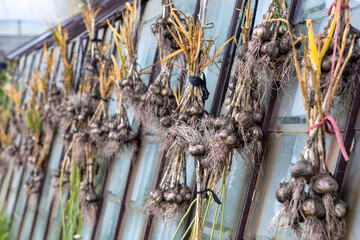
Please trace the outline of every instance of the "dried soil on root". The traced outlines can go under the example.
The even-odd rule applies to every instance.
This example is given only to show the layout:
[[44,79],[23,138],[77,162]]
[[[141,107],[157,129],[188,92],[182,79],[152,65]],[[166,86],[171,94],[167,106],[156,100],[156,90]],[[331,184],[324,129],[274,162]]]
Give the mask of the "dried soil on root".
[[284,219],[285,225],[291,227],[296,233],[299,228],[298,221],[302,218],[300,211],[302,204],[305,198],[306,192],[305,193],[306,180],[301,177],[297,179],[292,178],[287,182],[288,186],[287,185],[288,191],[292,192],[292,196],[290,202],[283,203],[278,211],[272,220],[272,223],[269,228],[277,226],[278,219]]
[[205,155],[201,162],[203,166],[211,172],[215,172],[218,171],[220,166],[225,163],[226,160],[229,156],[231,149],[224,144],[219,142],[218,142],[214,139],[213,139],[208,146],[208,150]]
[[75,160],[75,164],[82,167],[85,166],[86,160],[86,142],[83,141],[79,139],[77,139],[73,148],[73,153],[72,158],[74,162]]
[[97,134],[90,133],[90,142],[92,143],[96,150],[96,156],[98,156],[102,155],[103,152],[105,147],[106,147],[106,141],[108,137],[108,133],[102,133],[101,135]]
[[95,222],[97,215],[99,205],[98,202],[89,202],[82,200],[81,201],[81,206],[83,214],[83,216],[87,224],[89,224],[93,225]]
[[[204,144],[204,140],[208,140],[206,138],[211,136],[203,136],[196,128],[192,127],[191,126],[180,122],[177,126],[176,124],[175,130],[177,133],[176,141],[177,145],[184,148],[190,145]],[[200,122],[198,127],[203,127]]]
[[242,148],[238,149],[239,152],[242,157],[247,163],[248,164],[254,164],[256,159],[257,158],[261,157],[263,150],[261,141],[257,140],[254,140],[249,143],[245,144]]
[[292,193],[292,198],[289,204],[289,223],[292,227],[294,225],[296,221],[300,218],[299,214],[301,206],[305,198],[305,192],[306,180],[301,177],[290,182],[290,186]]
[[145,95],[145,92],[141,93],[137,93],[132,87],[128,86],[126,86],[122,91],[125,99],[129,100],[129,102],[131,106],[135,111],[134,113],[136,113],[136,109],[137,109],[141,101],[141,98],[144,93]]
[[126,142],[122,141],[114,140],[108,140],[105,145],[103,149],[103,152],[106,157],[114,157],[119,153],[125,150],[123,149],[128,147],[131,152],[131,157],[138,149],[138,147],[135,140]]
[[[273,234],[274,239],[276,239],[281,236],[285,234],[288,229],[289,224],[289,220],[288,216],[290,215],[289,210],[289,203],[285,203],[280,206],[280,207],[274,217],[273,217],[269,226],[267,229],[267,231]],[[294,224],[291,228],[292,231],[294,235],[294,240],[296,237],[301,235],[301,228],[298,224]]]
[[329,239],[342,239],[345,235],[346,231],[345,220],[341,218],[337,218],[335,215],[334,204],[334,199],[332,195],[330,194],[325,194],[322,198],[326,213],[325,221],[326,221],[325,227],[326,233]]
[[189,205],[188,203],[184,203],[180,206],[174,203],[169,203],[163,202],[160,204],[154,202],[156,201],[148,201],[146,205],[146,213],[152,215],[165,221],[169,221],[173,220],[178,216],[184,214],[187,209]]
[[174,107],[174,105],[170,99],[169,98],[167,99],[162,101],[163,105],[159,106],[147,99],[145,101],[141,101],[137,107],[135,115],[138,116],[145,127],[146,128],[150,127],[154,125],[158,125],[161,118],[163,117],[170,116]]
[[327,237],[324,224],[323,221],[322,221],[317,218],[308,218],[310,219],[306,219],[304,225],[303,223],[302,233],[300,237],[301,240],[309,240],[307,239],[316,240],[328,240],[326,239],[332,240]]
[[[291,80],[294,76],[295,70],[295,64],[294,55],[292,51],[289,51],[287,54],[285,61],[278,66],[276,70],[278,70],[276,72],[280,79],[280,85],[282,86],[291,81]],[[297,56],[299,56],[299,50],[296,50]]]

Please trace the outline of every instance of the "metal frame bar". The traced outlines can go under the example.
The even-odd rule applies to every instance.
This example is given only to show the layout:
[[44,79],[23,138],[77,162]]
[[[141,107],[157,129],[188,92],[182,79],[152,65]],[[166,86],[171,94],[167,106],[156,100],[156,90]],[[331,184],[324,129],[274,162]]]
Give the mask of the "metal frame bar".
[[[355,126],[360,106],[360,70],[359,68],[356,74],[358,76],[356,77],[357,81],[355,90],[354,95],[352,100],[348,117],[345,129],[343,136],[343,141],[346,151],[349,152],[353,143],[353,141],[355,134]],[[339,153],[339,157],[338,158],[334,176],[339,185],[341,191],[341,186],[342,186],[346,171],[348,162],[346,162],[340,151]]]

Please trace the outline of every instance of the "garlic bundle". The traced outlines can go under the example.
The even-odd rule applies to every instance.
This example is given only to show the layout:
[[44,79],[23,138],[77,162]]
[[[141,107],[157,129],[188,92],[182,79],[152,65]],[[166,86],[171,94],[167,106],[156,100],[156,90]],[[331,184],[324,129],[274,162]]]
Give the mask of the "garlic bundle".
[[8,169],[7,168],[11,162],[15,162],[16,165],[20,165],[22,161],[21,160],[19,155],[18,154],[19,149],[18,148],[14,143],[10,143],[9,145],[2,149],[1,153],[0,154],[0,165],[2,170]]
[[[176,30],[170,17],[171,11],[174,7],[172,1],[173,0],[162,0],[162,6],[163,10],[162,14],[157,18],[155,23],[151,25],[151,31],[156,37],[158,41],[158,47],[164,57],[171,53],[179,49],[178,44],[172,36],[170,32],[171,31],[175,34]],[[185,28],[188,28],[186,20],[178,14],[177,16],[180,20]]]
[[60,116],[63,129],[69,128],[74,122],[78,123],[79,122],[84,122],[87,118],[92,116],[95,111],[99,101],[99,92],[86,92],[84,93],[79,93],[71,97],[66,101],[62,103],[59,107]]
[[137,70],[136,71],[136,66],[137,66],[136,62],[131,62],[129,66],[129,71],[127,77],[121,79],[118,83],[120,87],[124,93],[126,99],[128,99],[130,103],[134,108],[135,109],[137,108],[141,101],[141,97],[146,93],[147,89],[146,85],[143,83]]
[[[131,5],[127,4],[125,9],[122,13],[122,20],[120,24],[120,40],[123,45],[126,55],[126,66],[120,66],[123,67],[123,72],[120,81],[118,78],[118,84],[123,93],[126,100],[128,100],[132,107],[136,110],[141,102],[141,97],[145,94],[147,90],[147,86],[143,83],[137,70],[137,65],[136,58],[137,50],[133,40],[133,36],[138,35],[134,32],[140,30],[136,28],[137,12],[137,0]],[[122,65],[124,65],[125,60],[122,58]],[[122,57],[121,51],[118,56]],[[116,31],[115,30],[112,26],[112,31]],[[118,52],[120,49],[118,46]],[[118,33],[115,34],[119,35]]]
[[[205,110],[204,104],[209,95],[206,85],[206,79],[203,73],[205,68],[209,65],[212,64],[223,48],[232,38],[227,41],[215,52],[214,56],[208,56],[214,44],[214,39],[204,39],[204,31],[210,24],[202,26],[199,21],[195,21],[192,17],[174,8],[171,11],[170,19],[176,30],[173,32],[170,27],[167,28],[178,45],[179,49],[171,57],[181,53],[186,61],[186,82],[182,92],[178,91],[174,92],[177,107],[170,116],[164,116],[160,119],[160,123],[157,132],[160,137],[162,149],[167,152],[167,157],[171,157],[159,187],[150,194],[150,200],[148,204],[149,211],[154,214],[159,213],[167,218],[175,217],[179,210],[184,210],[189,203],[190,193],[186,184],[186,154],[193,156],[196,173],[197,196],[196,199],[196,211],[195,222],[193,226],[195,239],[201,239],[202,231],[203,209],[208,190],[214,192],[212,189],[217,183],[223,174],[227,176],[223,169],[229,169],[227,163],[223,163],[222,167],[213,172],[211,170],[213,166],[204,160],[208,158],[210,145],[208,141],[212,141],[214,133],[209,115]],[[202,49],[198,51],[193,51],[190,49]],[[180,14],[184,19],[179,18]],[[195,204],[195,199],[191,205]],[[217,200],[217,204],[222,203]],[[180,182],[181,176],[183,180]]]
[[[180,150],[180,148],[177,148],[171,158],[169,165],[164,174],[161,182],[155,190],[150,192],[149,200],[147,204],[147,211],[153,215],[167,219],[171,219],[176,217],[177,213],[185,210],[190,202],[191,198],[191,192],[186,182],[186,158],[185,153]],[[182,182],[179,180],[182,179]]]
[[114,115],[109,117],[109,121],[108,125],[109,131],[108,138],[104,151],[107,156],[112,156],[116,153],[126,145],[131,145],[136,146],[132,143],[137,139],[137,135],[131,128],[127,118],[126,111],[124,106],[120,106],[120,110]]
[[[254,29],[251,40],[247,40],[248,29],[243,28],[243,43],[237,48],[236,53],[237,57],[232,70],[225,100],[226,110],[226,114],[214,120],[215,126],[215,138],[218,143],[211,148],[213,153],[210,154],[211,158],[216,159],[216,152],[221,152],[225,158],[230,158],[233,154],[233,150],[237,149],[246,161],[253,162],[255,157],[259,155],[262,151],[262,147],[261,140],[263,136],[261,126],[264,116],[264,111],[263,106],[271,85],[275,81],[279,89],[284,82],[288,81],[294,69],[292,62],[292,46],[289,38],[294,36],[289,33],[290,29],[279,21],[271,22],[275,17],[275,12],[286,19],[288,12],[284,1],[272,1],[263,17],[261,24]],[[251,19],[249,5],[248,5],[245,12],[246,16],[245,26],[249,26]],[[220,161],[216,160],[215,163]]]
[[[252,35],[252,39],[244,42],[237,48],[236,52],[237,58],[233,67],[228,87],[225,104],[228,108],[228,112],[232,111],[233,117],[240,112],[241,117],[245,114],[249,115],[253,119],[255,123],[260,123],[262,119],[261,105],[272,83],[275,80],[279,89],[284,83],[289,81],[294,71],[293,56],[291,41],[290,37],[294,38],[293,30],[280,21],[272,21],[279,16],[286,19],[288,15],[288,11],[285,1],[272,1],[263,17],[261,24],[255,27]],[[300,44],[296,43],[297,49]]]
[[[273,220],[274,227],[281,218],[284,226],[289,226],[303,239],[310,237],[313,239],[339,239],[343,236],[345,228],[345,223],[344,218],[348,210],[348,205],[337,197],[338,191],[338,185],[335,179],[323,164],[316,174],[316,166],[307,158],[303,157],[291,168],[291,179],[280,184],[276,191],[276,198],[282,205]],[[310,145],[307,145],[304,150],[302,156],[307,156]]]
[[[180,59],[177,57],[173,57],[162,62],[161,65],[160,72],[154,83],[150,84],[148,90],[144,96],[142,96],[142,101],[137,110],[137,115],[145,125],[157,123],[160,118],[171,115],[176,106],[174,95],[170,87],[170,81],[175,62]],[[177,31],[170,17],[172,6],[171,0],[162,0],[163,11],[162,15],[158,17],[155,23],[151,25],[151,29],[157,40],[160,59],[162,59],[180,49],[170,31],[174,33]],[[185,20],[179,16],[178,17],[187,30],[187,24]]]
[[12,128],[14,128],[17,133],[23,133],[24,129],[24,124],[25,124],[24,120],[19,112],[14,110],[11,110],[10,115],[10,120]]
[[[360,36],[360,31],[349,24],[349,26],[346,30],[343,28],[339,29],[339,36],[337,46],[341,46],[341,44],[345,44],[344,52],[342,54],[343,56],[347,56],[350,50],[350,46],[354,38],[354,44],[351,50],[350,58],[349,59],[343,70],[341,81],[339,81],[339,85],[336,90],[335,95],[341,98],[340,104],[342,104],[346,108],[345,104],[349,101],[349,97],[353,95],[356,83],[356,73],[359,69],[360,47],[357,43]],[[332,38],[326,51],[324,51],[323,56],[321,63],[321,68],[322,72],[320,80],[320,85],[323,90],[322,98],[324,98],[326,93],[325,89],[328,89],[330,81],[331,73],[331,68],[333,60],[333,51],[335,39],[334,41]],[[332,33],[331,24],[330,24],[334,17],[334,14],[329,17],[328,23],[325,27],[322,33],[324,36],[328,35]],[[339,58],[340,53],[336,52],[334,59],[335,66],[337,65]],[[344,17],[343,19],[342,17],[340,25],[344,26],[347,24]],[[321,44],[325,46],[327,38],[321,38]],[[343,35],[346,36],[346,40],[339,37]],[[336,71],[336,68],[333,69]]]
[[[349,72],[354,67],[349,62],[353,52],[356,35],[350,35],[350,25],[349,10],[340,6],[339,1],[336,7],[332,8],[328,23],[323,35],[316,39],[312,26],[312,20],[307,20],[307,37],[301,37],[304,44],[304,58],[302,62],[306,74],[302,74],[296,54],[294,43],[292,43],[294,54],[296,71],[302,94],[305,109],[309,135],[307,143],[302,152],[299,160],[291,169],[291,179],[279,185],[276,194],[277,199],[282,205],[273,219],[273,225],[276,226],[281,220],[285,221],[284,227],[290,226],[301,239],[342,239],[345,233],[345,216],[348,210],[347,204],[338,197],[339,185],[328,169],[326,162],[325,127],[326,121],[330,121],[336,131],[336,122],[329,114],[334,98],[342,87],[342,82],[353,80],[344,74],[347,67]],[[333,47],[333,53],[336,57],[338,50],[338,59],[331,59],[330,67],[327,59],[330,45],[336,25],[335,39],[340,39],[339,48]],[[344,159],[348,161],[348,154],[341,148]],[[327,68],[332,68],[336,71],[327,72]],[[341,138],[336,139],[342,144]],[[344,5],[349,2],[343,1]]]
[[171,59],[164,62],[161,68],[160,74],[156,80],[149,87],[146,93],[142,97],[141,102],[137,109],[136,114],[141,120],[145,125],[153,124],[159,121],[161,117],[169,116],[175,108],[176,104],[170,85],[171,72],[173,68],[173,60]]
[[61,89],[55,86],[57,85],[53,84],[52,84],[47,103],[44,107],[44,111],[42,113],[43,124],[45,129],[53,130],[57,128],[60,118],[58,110],[58,106],[60,106],[62,99]]

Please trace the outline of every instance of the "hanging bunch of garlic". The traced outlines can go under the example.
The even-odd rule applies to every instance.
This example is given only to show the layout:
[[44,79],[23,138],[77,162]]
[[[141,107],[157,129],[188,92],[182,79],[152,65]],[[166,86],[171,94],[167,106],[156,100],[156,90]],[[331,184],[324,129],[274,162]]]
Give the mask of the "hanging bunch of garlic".
[[[142,101],[137,110],[137,114],[145,125],[152,124],[159,121],[160,117],[170,116],[176,105],[173,93],[170,86],[170,82],[175,62],[178,60],[178,57],[173,57],[166,60],[161,63],[160,72],[154,83],[150,84],[148,90],[144,96],[142,96]],[[163,59],[176,52],[179,48],[174,38],[170,35],[171,30],[174,34],[176,31],[175,27],[170,19],[170,15],[173,5],[171,0],[162,0],[163,13],[157,19],[155,23],[151,25],[151,29],[157,40],[160,59]],[[186,21],[180,18],[185,28],[187,28]]]
[[174,152],[170,159],[169,164],[162,177],[162,179],[159,185],[155,190],[150,192],[149,200],[147,204],[147,211],[153,215],[167,219],[171,219],[175,217],[177,213],[185,210],[188,206],[190,202],[191,198],[191,193],[190,189],[187,185],[186,178],[186,154],[180,149],[182,148],[177,148]]
[[[104,151],[107,156],[112,156],[116,153],[126,145],[130,145],[135,148],[134,140],[137,140],[137,135],[131,128],[129,120],[127,115],[124,95],[123,90],[119,85],[118,81],[114,81],[114,85],[116,100],[116,113],[108,118],[108,127],[109,131],[108,138],[106,142]],[[126,73],[126,63],[123,58],[124,65],[123,63],[120,67],[117,63],[114,56],[111,56],[112,64],[112,71],[109,76],[115,79],[121,79]],[[122,56],[120,51],[120,56]]]
[[123,92],[124,96],[129,102],[134,109],[137,109],[141,101],[141,97],[146,93],[147,89],[146,85],[142,81],[139,73],[137,70],[136,54],[137,54],[136,46],[134,44],[133,38],[136,34],[135,30],[140,30],[136,28],[137,12],[137,0],[135,0],[132,6],[128,1],[125,9],[122,13],[122,20],[120,24],[120,35],[114,30],[119,38],[124,47],[126,55],[127,66],[126,71],[127,75],[118,81],[119,86]]
[[[167,156],[171,156],[169,163],[163,176],[160,186],[150,194],[150,200],[148,206],[152,213],[160,213],[166,217],[175,217],[178,211],[185,208],[189,203],[189,198],[190,194],[186,182],[186,155],[189,154],[194,158],[194,162],[196,173],[196,183],[198,191],[196,202],[196,211],[195,224],[193,228],[195,232],[196,239],[201,239],[202,212],[204,204],[204,197],[207,190],[215,185],[217,180],[220,179],[217,172],[212,174],[206,167],[203,161],[209,152],[209,146],[208,141],[211,141],[211,122],[207,122],[209,115],[204,108],[204,102],[208,98],[209,93],[206,87],[206,79],[203,73],[205,68],[212,63],[227,43],[233,39],[230,39],[215,52],[213,56],[209,56],[211,50],[214,45],[214,40],[204,38],[204,30],[212,25],[211,24],[203,26],[188,15],[176,9],[172,9],[170,19],[176,31],[174,32],[168,27],[169,32],[178,45],[179,49],[169,56],[173,57],[179,54],[183,54],[186,61],[186,82],[182,94],[179,90],[174,93],[177,107],[171,115],[160,118],[160,125],[158,131],[163,149],[167,151]],[[208,185],[206,179],[210,179],[212,183]],[[192,51],[192,49],[199,49],[199,51]],[[185,20],[183,20],[178,16],[182,16]],[[164,57],[163,61],[169,58]]]
[[61,105],[62,99],[61,89],[56,86],[56,84],[51,84],[48,99],[48,101],[44,108],[42,115],[43,122],[45,130],[46,129],[50,129],[55,130],[58,126],[60,119],[59,113],[58,110],[59,106]]
[[[283,83],[288,81],[294,71],[293,60],[293,55],[291,46],[290,36],[294,36],[293,31],[280,21],[272,21],[277,18],[287,18],[288,12],[286,1],[272,1],[263,17],[261,24],[254,29],[251,40],[246,40],[237,48],[237,59],[234,65],[231,76],[225,103],[228,107],[228,113],[240,121],[240,117],[246,117],[245,121],[248,123],[252,121],[259,124],[262,120],[262,116],[261,105],[263,104],[265,96],[275,78],[279,89]],[[296,44],[297,49],[300,44]]]
[[105,48],[105,43],[99,46],[95,28],[95,19],[96,15],[99,10],[95,11],[91,6],[89,0],[86,5],[81,5],[81,11],[91,42],[88,47],[86,57],[83,77],[81,80],[79,92],[74,95],[67,98],[58,108],[60,114],[62,127],[63,131],[64,147],[67,150],[62,163],[62,179],[60,179],[61,174],[60,171],[56,174],[57,180],[54,185],[57,186],[69,183],[72,169],[76,166],[80,166],[81,170],[86,171],[86,163],[87,159],[86,154],[86,146],[90,141],[90,127],[88,123],[97,111],[100,102],[102,97],[100,86],[100,71],[101,67],[100,60],[104,58],[103,51]]
[[[349,10],[340,5],[341,1],[337,1],[332,8],[328,23],[323,34],[317,39],[314,34],[312,26],[312,20],[307,20],[307,38],[303,37],[304,53],[303,67],[307,74],[301,74],[300,65],[296,57],[294,42],[292,42],[295,60],[295,65],[304,103],[309,133],[309,138],[298,162],[291,168],[291,179],[280,184],[276,192],[276,198],[282,205],[273,219],[273,224],[279,228],[289,226],[303,239],[342,239],[345,232],[345,216],[348,210],[347,204],[338,197],[339,185],[327,167],[325,137],[326,129],[324,125],[328,120],[336,132],[336,121],[329,115],[333,100],[341,85],[341,81],[352,81],[342,73],[351,69],[349,62],[353,53],[355,40],[359,37],[351,33]],[[338,56],[331,60],[331,73],[325,72],[322,66],[328,61],[326,57],[330,43],[333,39],[333,34],[335,39],[339,39],[339,46],[333,45],[333,56]],[[342,147],[341,153],[347,161],[349,159],[346,152]],[[337,139],[341,146],[342,142],[339,133]],[[328,83],[322,85],[325,78]],[[343,4],[349,4],[345,0]]]
[[52,76],[54,72],[52,72],[55,61],[55,55],[53,50],[50,54],[44,41],[44,53],[46,60],[46,65],[45,72],[44,77],[43,75],[44,80],[40,82],[39,88],[46,90],[47,94],[44,97],[45,104],[42,113],[42,120],[45,131],[55,131],[57,130],[60,119],[58,108],[62,101],[64,94],[61,90],[61,88],[57,87],[56,83],[51,81]]

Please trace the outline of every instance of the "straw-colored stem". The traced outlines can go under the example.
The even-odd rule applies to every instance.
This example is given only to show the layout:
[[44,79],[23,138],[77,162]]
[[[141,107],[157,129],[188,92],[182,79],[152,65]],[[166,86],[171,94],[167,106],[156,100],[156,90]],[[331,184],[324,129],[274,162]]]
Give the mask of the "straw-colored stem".
[[196,213],[194,235],[194,239],[197,240],[201,240],[202,232],[202,219],[203,201],[202,197],[203,199],[202,193],[200,193],[198,192],[202,190],[202,176],[200,166],[200,161],[199,159],[195,159],[195,164],[196,164],[195,168],[196,172],[196,176],[197,192],[198,190],[197,196],[196,209]]

